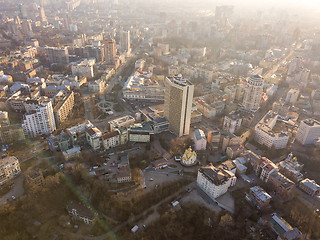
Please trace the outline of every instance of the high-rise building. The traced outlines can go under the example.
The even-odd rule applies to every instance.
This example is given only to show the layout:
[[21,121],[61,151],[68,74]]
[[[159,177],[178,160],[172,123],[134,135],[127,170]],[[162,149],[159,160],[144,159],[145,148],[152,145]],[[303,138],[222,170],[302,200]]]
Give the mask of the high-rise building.
[[120,34],[120,49],[122,53],[125,52],[129,52],[131,51],[130,44],[130,31],[121,31]]
[[46,19],[44,8],[43,7],[39,7],[38,11],[39,9],[39,19],[43,24],[43,22],[47,22],[47,17]]
[[245,91],[243,102],[243,106],[245,110],[252,111],[256,111],[259,109],[262,95],[263,93],[263,78],[259,75],[254,75],[249,78],[247,84]]
[[109,38],[104,41],[104,49],[105,61],[109,64],[113,64],[116,56],[117,51],[116,46],[115,40],[111,38]]
[[26,135],[30,135],[30,136],[34,137],[38,135],[49,134],[56,130],[56,125],[51,101],[44,101],[36,107],[35,111],[32,112],[24,115],[22,126]]
[[304,145],[311,144],[313,144],[319,139],[320,135],[320,122],[313,119],[308,119],[301,121],[301,122],[297,131],[296,138],[296,140],[300,143]]
[[33,34],[33,32],[31,24],[31,20],[23,20],[22,23],[22,30],[24,34],[30,36],[30,38]]
[[19,16],[21,19],[25,19],[28,18],[28,12],[26,7],[25,4],[21,4],[23,3],[19,4]]
[[194,85],[190,82],[183,78],[182,75],[171,77],[167,77],[165,80],[165,101],[164,105],[165,105],[164,109],[165,115],[169,121],[169,129],[179,136],[188,135],[189,133],[191,120],[192,100],[193,102]]
[[66,47],[61,48],[51,47],[46,47],[46,52],[48,59],[49,63],[52,64],[54,63],[59,64],[68,64],[69,62],[69,55],[68,48]]

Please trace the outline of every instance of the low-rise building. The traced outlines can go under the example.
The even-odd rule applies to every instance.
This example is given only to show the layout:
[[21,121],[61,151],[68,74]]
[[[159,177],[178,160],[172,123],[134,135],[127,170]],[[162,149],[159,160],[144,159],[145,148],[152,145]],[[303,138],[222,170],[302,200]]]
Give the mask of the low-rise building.
[[159,159],[155,161],[152,163],[154,170],[162,169],[168,166],[168,162],[163,158],[162,158],[160,159]]
[[259,186],[255,186],[251,188],[249,194],[250,198],[257,207],[259,209],[263,209],[268,207],[270,203],[270,201],[272,197],[260,187]]
[[54,136],[55,135],[50,135],[47,139],[47,143],[50,150],[53,151],[65,151],[71,147],[72,145],[72,143],[70,135],[63,131],[60,131],[62,132],[58,135]]
[[150,142],[151,138],[151,135],[153,135],[153,130],[150,124],[151,123],[145,122],[141,122],[143,123],[139,123],[133,124],[128,127],[129,137],[129,141],[132,142]]
[[226,150],[226,155],[229,157],[227,158],[233,159],[237,158],[244,150],[244,146],[242,145],[231,145],[233,146],[228,146]]
[[234,174],[236,174],[236,170],[237,170],[236,166],[234,162],[230,160],[226,160],[228,161],[223,162],[221,165],[222,168],[231,172]]
[[104,149],[108,149],[113,148],[120,145],[121,144],[120,137],[120,131],[118,130],[114,130],[116,131],[106,133],[102,135],[102,142]]
[[89,129],[94,127],[94,126],[88,119],[88,121],[66,129],[66,132],[70,137],[73,145],[80,145],[85,143],[86,141],[86,131]]
[[87,142],[94,150],[98,150],[101,146],[101,141],[102,133],[98,128],[94,127],[91,128],[87,130],[86,131],[86,138]]
[[116,179],[117,183],[130,182],[131,180],[131,172],[130,167],[129,165],[126,165],[119,167],[116,177]]
[[16,157],[12,156],[10,156],[0,159],[0,185],[4,184],[7,181],[13,178],[18,175],[21,171],[20,165],[18,160]]
[[271,173],[269,178],[268,183],[270,183],[277,194],[283,197],[286,197],[293,189],[295,185],[292,181],[279,172],[277,171],[275,171]]
[[129,127],[130,125],[135,123],[135,118],[130,115],[127,115],[110,121],[108,123],[110,127],[110,131],[115,131],[116,129],[120,129],[124,127]]
[[83,205],[80,202],[72,201],[68,203],[66,208],[70,216],[72,216],[74,219],[79,220],[87,224],[93,224],[95,221],[95,216],[92,210]]
[[163,80],[154,78],[152,78],[152,72],[144,72],[140,70],[142,69],[139,69],[131,75],[128,79],[124,85],[123,92],[123,94],[124,98],[129,99],[141,100],[160,101],[164,101],[164,98],[165,88]]
[[277,236],[271,236],[275,238],[272,239],[283,240],[297,240],[301,238],[302,237],[302,233],[297,228],[293,228],[286,220],[281,217],[276,213],[272,213],[261,217],[258,222],[261,224],[269,226]]
[[268,182],[269,180],[270,175],[274,172],[277,172],[278,170],[277,166],[271,161],[267,158],[266,157],[262,157],[256,161],[253,166],[255,172],[258,177],[264,182]]
[[66,150],[62,152],[64,159],[67,161],[74,158],[79,157],[79,156],[81,152],[81,150],[80,146],[74,146],[73,148],[69,149]]
[[208,196],[214,200],[228,191],[229,187],[233,186],[236,182],[236,178],[234,174],[232,172],[212,166],[207,166],[209,167],[203,167],[198,170],[197,180],[197,184]]
[[303,180],[299,183],[299,186],[303,191],[312,196],[316,196],[316,195],[320,194],[320,185],[317,184],[315,180],[311,180],[307,178]]
[[205,135],[203,131],[204,130],[198,129],[196,131],[195,129],[193,136],[193,140],[195,144],[195,150],[197,151],[202,150],[206,150],[206,148],[207,140]]
[[5,126],[1,125],[0,128],[0,144],[6,144],[13,143],[13,142],[25,140],[25,136],[24,131],[20,124],[13,124]]
[[99,80],[92,81],[88,83],[88,88],[90,92],[99,93],[103,93],[103,91],[104,91],[106,87],[106,83],[105,80],[101,79],[97,79]]
[[301,171],[304,165],[298,162],[297,158],[292,155],[294,154],[290,153],[284,161],[279,162],[278,166],[280,171],[286,176],[296,182],[298,182],[302,180],[303,178],[303,174],[299,171]]
[[44,178],[41,170],[37,170],[39,171],[33,171],[27,174],[26,175],[26,179],[27,183],[34,185],[41,186],[43,184]]

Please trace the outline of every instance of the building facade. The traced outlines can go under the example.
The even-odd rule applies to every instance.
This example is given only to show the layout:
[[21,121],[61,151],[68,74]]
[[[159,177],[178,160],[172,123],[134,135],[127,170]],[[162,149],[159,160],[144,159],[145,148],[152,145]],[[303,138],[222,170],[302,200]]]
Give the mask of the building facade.
[[9,156],[2,159],[0,159],[0,185],[4,184],[7,181],[13,178],[21,172],[19,161],[16,157],[12,156]]
[[44,101],[36,107],[35,111],[32,111],[32,113],[25,114],[23,119],[22,126],[26,135],[31,135],[29,136],[35,137],[38,135],[46,135],[51,133],[56,130],[56,125],[53,110],[51,101]]
[[256,111],[259,109],[262,95],[263,91],[263,78],[259,75],[253,75],[255,76],[251,76],[248,80],[243,100],[243,106],[245,110],[250,111]]
[[308,119],[301,121],[301,122],[297,131],[296,137],[296,141],[297,141],[303,145],[305,145],[314,144],[315,140],[316,142],[320,136],[320,122],[316,120],[312,119]]
[[165,80],[166,91],[165,92],[165,107],[164,112],[169,121],[169,129],[173,132],[178,136],[188,135],[190,130],[191,119],[192,103],[193,99],[194,85],[190,82],[186,80],[180,75],[175,77],[167,77]]

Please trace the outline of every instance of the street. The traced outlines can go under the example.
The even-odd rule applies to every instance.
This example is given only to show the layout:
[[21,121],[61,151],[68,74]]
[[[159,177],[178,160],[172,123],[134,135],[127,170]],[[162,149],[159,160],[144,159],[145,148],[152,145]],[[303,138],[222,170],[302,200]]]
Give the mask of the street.
[[11,190],[2,197],[0,199],[0,205],[2,205],[8,202],[9,201],[13,201],[12,196],[16,197],[14,198],[16,199],[23,195],[24,191],[24,187],[23,184],[24,180],[24,176],[21,174],[14,179],[14,184]]

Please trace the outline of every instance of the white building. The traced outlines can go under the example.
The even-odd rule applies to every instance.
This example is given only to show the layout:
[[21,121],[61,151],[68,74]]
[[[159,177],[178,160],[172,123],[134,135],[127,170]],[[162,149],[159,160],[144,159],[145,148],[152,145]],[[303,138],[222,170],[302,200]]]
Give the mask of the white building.
[[256,76],[251,76],[248,80],[243,100],[243,106],[245,110],[252,111],[256,111],[259,109],[262,95],[263,93],[263,78],[259,75],[254,75]]
[[199,169],[197,177],[197,183],[200,188],[211,198],[215,200],[217,198],[222,195],[226,193],[229,188],[230,187],[235,185],[236,181],[236,176],[231,172],[223,169],[217,168],[216,169],[214,166],[204,167],[203,167]]
[[164,112],[169,121],[169,129],[173,132],[180,137],[181,136],[189,134],[191,121],[192,103],[193,99],[194,85],[190,82],[184,79],[181,75],[173,77],[167,77],[165,80],[165,84],[166,88],[165,93],[165,104],[164,102],[165,107]]
[[132,52],[131,51],[130,42],[130,31],[121,31],[120,34],[120,47],[121,53],[127,52],[128,53]]
[[194,131],[193,138],[195,145],[195,149],[196,151],[201,150],[206,150],[206,146],[207,140],[205,135],[203,131],[204,130],[198,129]]
[[34,137],[38,135],[43,135],[49,134],[56,130],[56,125],[51,101],[45,101],[35,107],[35,110],[30,113],[25,114],[24,117],[22,124],[25,134]]
[[288,104],[294,104],[297,100],[299,96],[300,91],[297,89],[290,89],[287,94],[286,96],[285,103]]
[[20,166],[19,162],[17,158],[13,156],[9,156],[2,159],[0,159],[0,186],[8,180],[13,178],[21,172]]
[[86,131],[86,138],[87,142],[94,150],[98,150],[100,148],[101,144],[101,140],[102,134],[100,130],[98,128],[94,127],[89,129]]
[[283,131],[281,132],[277,132],[272,130],[276,124],[278,118],[277,114],[271,111],[269,111],[263,118],[255,127],[255,139],[257,142],[270,148],[274,147],[276,149],[282,149],[286,147],[289,139],[289,137],[287,133]]
[[93,67],[95,63],[95,59],[85,59],[78,64],[71,67],[72,73],[72,75],[77,76],[83,76],[90,77],[94,77],[94,72]]
[[301,121],[301,122],[297,131],[296,137],[296,141],[304,145],[310,144],[314,144],[318,139],[320,136],[320,122],[316,120],[312,119],[308,119]]
[[163,80],[152,79],[152,72],[142,72],[140,69],[139,71],[135,71],[128,79],[124,85],[123,92],[123,96],[127,99],[143,100],[160,101],[164,101],[165,89],[163,82]]
[[225,116],[223,126],[223,130],[228,131],[233,134],[238,130],[240,129],[242,121],[242,117],[241,119],[240,115],[236,115],[230,114]]

